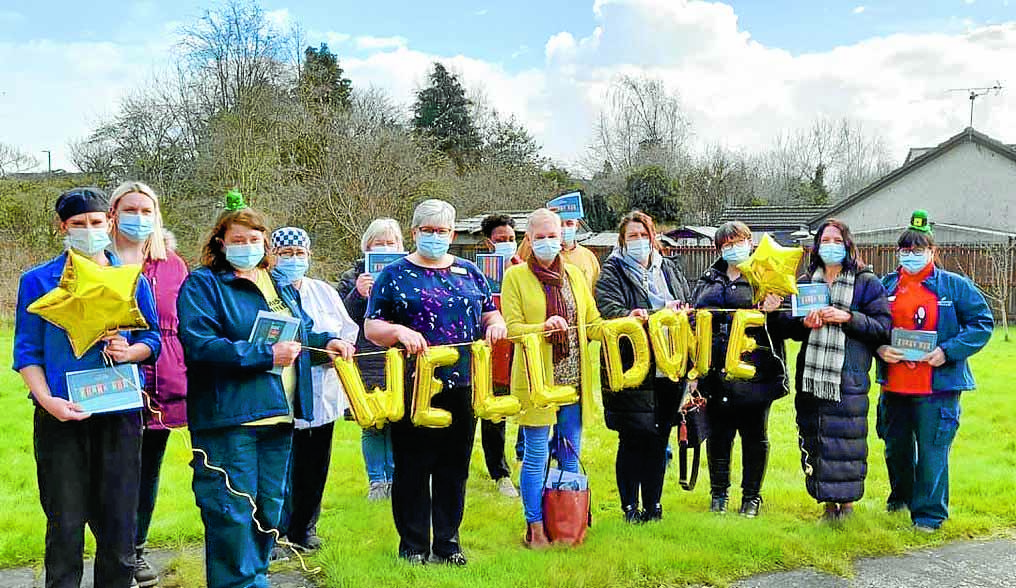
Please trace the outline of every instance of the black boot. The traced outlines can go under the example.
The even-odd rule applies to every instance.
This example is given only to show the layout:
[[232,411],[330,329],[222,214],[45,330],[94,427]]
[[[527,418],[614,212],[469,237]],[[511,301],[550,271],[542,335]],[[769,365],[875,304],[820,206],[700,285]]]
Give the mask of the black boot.
[[144,547],[138,547],[135,551],[135,565],[134,578],[138,587],[148,587],[157,586],[159,582],[159,577],[158,573],[149,563],[144,556]]
[[651,507],[646,509],[642,514],[642,518],[643,522],[653,522],[662,520],[662,507],[660,503],[656,503],[655,505]]
[[728,496],[726,491],[721,492],[713,492],[709,509],[711,513],[725,514],[727,510]]
[[624,522],[631,524],[639,524],[643,521],[637,505],[628,505],[623,507],[624,517]]
[[757,517],[760,511],[763,501],[761,495],[756,495],[752,496],[743,496],[739,514],[748,518],[753,518]]

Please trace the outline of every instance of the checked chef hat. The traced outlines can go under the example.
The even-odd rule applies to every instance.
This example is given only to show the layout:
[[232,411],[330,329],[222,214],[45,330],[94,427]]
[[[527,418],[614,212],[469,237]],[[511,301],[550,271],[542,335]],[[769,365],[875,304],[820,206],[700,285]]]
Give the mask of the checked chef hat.
[[299,246],[309,250],[311,241],[307,232],[300,228],[294,227],[284,227],[276,230],[271,234],[272,248],[278,248],[290,246]]

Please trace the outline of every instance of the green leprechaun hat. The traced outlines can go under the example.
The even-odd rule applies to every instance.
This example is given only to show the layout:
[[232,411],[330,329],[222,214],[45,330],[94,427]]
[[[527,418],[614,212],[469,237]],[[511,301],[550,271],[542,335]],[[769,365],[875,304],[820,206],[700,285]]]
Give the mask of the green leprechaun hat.
[[240,191],[234,188],[226,194],[224,207],[226,211],[235,211],[244,209],[248,207],[242,194]]
[[910,229],[928,234],[932,234],[932,228],[928,218],[928,213],[926,210],[918,209],[913,212],[910,221]]

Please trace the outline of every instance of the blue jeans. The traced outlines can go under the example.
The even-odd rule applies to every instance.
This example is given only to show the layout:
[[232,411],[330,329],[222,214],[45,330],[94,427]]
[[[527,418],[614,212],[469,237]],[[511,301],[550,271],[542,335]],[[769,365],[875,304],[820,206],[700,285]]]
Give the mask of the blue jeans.
[[[275,542],[275,536],[259,530],[252,517],[252,508],[247,498],[234,495],[228,491],[222,474],[205,466],[203,456],[195,455],[192,464],[194,471],[193,489],[205,529],[206,576],[208,588],[264,588],[270,586],[267,575],[270,554]],[[251,495],[257,506],[257,519],[265,529],[279,528],[293,436],[293,426],[284,424],[265,426],[235,426],[212,430],[191,432],[193,446],[206,451],[210,464],[226,470],[233,489]]]
[[367,475],[369,483],[391,483],[394,475],[394,460],[392,451],[391,426],[386,424],[382,429],[371,428],[363,429],[361,437],[361,446]]
[[891,491],[888,501],[889,505],[908,505],[913,523],[937,529],[948,516],[949,484],[948,460],[950,448],[958,429],[960,412],[960,393],[956,392],[917,396],[884,392],[879,401],[877,419],[877,433],[885,441],[885,455]]
[[[548,443],[551,426],[533,427],[527,426],[522,428],[524,432],[524,452],[520,477],[520,490],[527,524],[543,521],[542,504],[542,493],[546,469],[548,462]],[[569,451],[560,440],[556,452],[562,469],[571,472],[579,472],[579,459],[577,454],[580,450],[582,424],[581,419],[581,408],[579,402],[559,408],[557,415],[557,430],[559,438],[567,440],[575,450]]]

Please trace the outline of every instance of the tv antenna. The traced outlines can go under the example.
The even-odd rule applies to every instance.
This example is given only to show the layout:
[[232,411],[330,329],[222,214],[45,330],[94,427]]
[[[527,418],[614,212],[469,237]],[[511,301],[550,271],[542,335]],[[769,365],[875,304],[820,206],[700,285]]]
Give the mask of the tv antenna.
[[969,127],[973,128],[973,120],[974,106],[975,102],[978,97],[991,94],[998,95],[1003,88],[1000,82],[997,80],[995,85],[988,87],[958,88],[947,90],[950,92],[967,92],[970,103],[970,114]]

